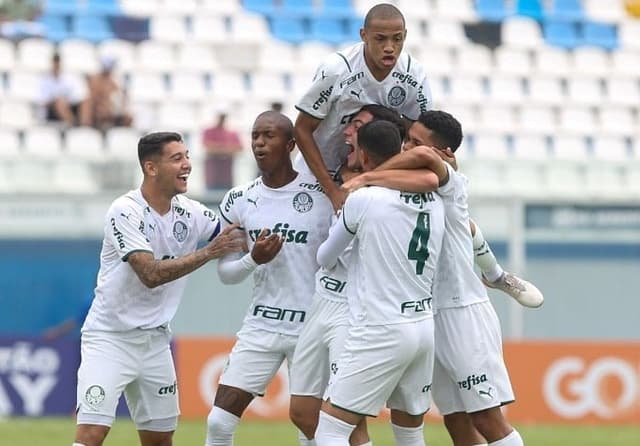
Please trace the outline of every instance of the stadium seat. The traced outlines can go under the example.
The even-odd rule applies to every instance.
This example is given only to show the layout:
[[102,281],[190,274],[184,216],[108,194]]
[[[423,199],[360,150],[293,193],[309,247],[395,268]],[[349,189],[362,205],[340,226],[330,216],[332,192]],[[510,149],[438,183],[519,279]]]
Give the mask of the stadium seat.
[[514,157],[518,159],[525,160],[548,161],[550,158],[550,141],[546,135],[534,134],[526,134],[518,133],[514,135],[513,142],[513,147]]
[[555,135],[552,139],[552,151],[554,159],[569,161],[579,161],[583,162],[590,159],[590,152],[588,151],[586,138],[582,136],[570,135]]
[[574,134],[584,136],[592,134],[597,127],[595,115],[590,108],[582,107],[568,107],[566,106],[559,109],[559,130],[568,134]]
[[279,5],[278,14],[282,14],[286,16],[291,17],[311,18],[317,13],[313,0],[280,0]]
[[486,132],[481,132],[477,131],[474,135],[474,157],[480,160],[505,160],[511,156],[508,141],[506,135],[502,133]]
[[476,5],[476,9],[479,19],[490,22],[501,22],[506,18],[513,14],[513,9],[505,3],[505,0],[476,0],[475,5]]
[[512,133],[517,127],[517,115],[512,107],[508,106],[486,105],[479,108],[479,127],[488,132],[501,132]]
[[200,3],[202,9],[204,13],[219,16],[230,16],[238,13],[241,8],[241,4],[239,0],[201,0]]
[[535,198],[543,195],[541,192],[541,185],[544,180],[542,174],[542,170],[541,163],[530,160],[516,160],[510,162],[505,165],[503,174],[504,176],[505,186],[508,195],[514,195],[525,198]]
[[221,44],[228,41],[229,37],[229,32],[226,27],[225,19],[219,16],[197,15],[192,18],[192,28],[191,37],[198,42],[205,44],[209,44],[216,43]]
[[87,74],[93,74],[97,73],[99,69],[99,65],[95,46],[86,40],[76,39],[68,39],[61,42],[58,47],[58,51],[61,57],[63,69],[64,72],[69,72]]
[[62,153],[62,144],[60,132],[55,126],[34,126],[25,131],[24,137],[24,151],[25,155],[42,159],[53,160],[59,158]]
[[579,45],[580,45],[581,41],[578,35],[577,25],[572,22],[561,21],[553,20],[555,21],[546,20],[543,29],[544,38],[548,44],[562,48],[569,49],[573,49]]
[[610,69],[612,73],[616,73],[618,75],[634,76],[640,73],[640,51],[624,48],[620,48],[610,54],[611,60],[611,64]]
[[[120,15],[121,13],[120,5],[118,0],[84,0],[80,2],[80,9],[84,14],[97,16],[101,15],[108,16],[113,16]],[[184,1],[186,0],[179,0]]]
[[[319,12],[321,15],[342,18],[350,18],[355,15],[355,11],[353,8],[350,0],[323,0],[321,4],[321,8]],[[418,16],[418,11],[412,11],[412,15]],[[418,10],[421,8],[416,8],[414,9]]]
[[136,47],[130,42],[119,39],[111,39],[100,42],[97,47],[97,51],[99,58],[108,57],[115,58],[116,62],[115,69],[116,72],[130,72],[134,69]]
[[489,75],[493,70],[493,63],[491,51],[486,46],[477,44],[472,44],[459,48],[457,55],[457,72],[480,75]]
[[[294,53],[293,57],[299,70],[301,66],[304,72],[314,72],[319,65],[332,53],[335,51],[334,47],[324,42],[310,41],[306,41],[293,48]],[[264,59],[264,53],[262,53],[261,66],[262,69],[267,69],[263,63],[268,61]],[[273,65],[271,62],[269,65]]]
[[187,27],[185,17],[178,15],[164,15],[160,16],[156,15],[150,19],[149,30],[150,38],[158,42],[164,42],[172,44],[179,44],[184,43],[187,39]]
[[[280,73],[285,72],[294,72],[301,63],[300,59],[296,58],[296,53],[295,46],[289,43],[280,41],[264,42],[259,50],[259,54],[256,67],[257,70],[266,72],[273,71]],[[317,61],[318,65],[321,61]]]
[[78,0],[46,0],[43,4],[43,14],[58,15],[62,16],[75,14],[79,5]]
[[460,75],[450,79],[450,90],[449,99],[453,102],[460,104],[479,104],[487,101],[488,97],[483,84],[483,80],[479,77],[473,76],[464,76]]
[[22,69],[45,72],[50,70],[52,57],[54,53],[54,44],[47,40],[35,38],[28,38],[21,41],[17,44],[17,56],[19,67]]
[[566,95],[562,79],[558,77],[542,75],[540,76],[533,76],[528,79],[526,89],[528,93],[527,101],[532,105],[553,106],[563,106],[567,98]]
[[200,73],[204,73],[214,71],[220,67],[218,60],[214,57],[214,51],[209,45],[189,41],[188,43],[178,46],[177,65],[181,71]]
[[64,137],[64,152],[74,158],[84,160],[91,160],[100,161],[105,159],[104,143],[102,134],[97,130],[91,127],[74,127],[66,130]]
[[497,74],[489,78],[490,101],[499,104],[516,105],[521,104],[525,97],[523,85],[523,81],[521,77],[515,76]]
[[133,42],[141,42],[149,39],[149,19],[145,17],[143,18],[138,18],[130,15],[124,16],[120,16],[112,17],[110,20],[112,31],[114,38],[117,38]]
[[32,107],[28,102],[13,100],[4,100],[0,102],[0,127],[5,127],[13,129],[25,129],[34,125],[35,121],[34,115]]
[[151,40],[139,43],[136,52],[136,70],[144,72],[169,72],[175,69],[176,60],[173,46],[167,43],[158,42]]
[[96,194],[99,190],[99,186],[89,163],[84,160],[64,157],[58,160],[53,164],[50,186],[55,192],[66,194]]
[[587,21],[582,23],[582,34],[583,44],[600,47],[610,51],[616,49],[618,45],[617,29],[615,25]]
[[504,46],[500,46],[494,51],[495,63],[495,68],[499,72],[507,74],[520,75],[525,76],[530,74],[532,70],[532,61],[528,51],[524,49],[518,49]]
[[[268,22],[263,16],[252,14],[243,14],[239,15],[233,16],[231,22],[231,39],[235,42],[249,42],[262,44],[266,41],[271,40],[271,37]],[[247,32],[247,30],[251,30],[251,32]]]
[[287,96],[288,92],[285,86],[284,77],[281,73],[271,72],[254,72],[251,76],[251,96],[262,101],[277,101],[281,98]]
[[521,108],[520,113],[520,130],[532,134],[545,134],[543,135],[553,134],[557,129],[557,121],[553,109],[548,107],[527,105]]
[[614,23],[619,23],[627,16],[622,1],[604,2],[601,0],[583,0],[583,7],[585,14],[588,18],[596,21]]
[[596,78],[581,77],[567,79],[567,97],[573,104],[586,105],[597,105],[601,104],[605,96],[603,90],[603,86],[601,80]]
[[639,126],[636,122],[632,109],[625,107],[620,107],[608,105],[600,107],[599,118],[599,129],[598,134],[620,136],[632,136],[636,134],[640,134],[640,130]]
[[576,73],[604,77],[608,75],[611,69],[611,61],[608,53],[601,48],[593,47],[579,47],[574,50],[571,55],[572,71]]
[[261,14],[266,16],[271,15],[275,13],[277,9],[273,0],[243,0],[242,4],[245,9],[251,12]]
[[9,40],[0,38],[0,73],[4,72],[8,72],[14,69],[17,63],[16,60],[15,50],[15,46],[13,42]]
[[11,188],[21,194],[30,193],[40,194],[53,193],[57,192],[52,186],[53,173],[52,164],[53,159],[44,159],[25,156],[24,158],[13,162],[11,168],[7,173],[10,175],[9,180]]
[[555,0],[550,3],[549,8],[545,10],[545,18],[559,21],[570,22],[578,22],[584,19],[584,14],[582,9],[581,0]]
[[634,77],[612,77],[606,80],[607,97],[611,104],[618,105],[624,105],[637,108],[640,103],[640,88],[638,79]]
[[0,147],[2,148],[0,151],[0,158],[3,162],[7,160],[18,158],[22,155],[21,148],[20,138],[18,132],[14,129],[12,129],[0,126]]
[[59,15],[53,15],[52,13],[48,13],[41,16],[37,19],[38,23],[41,23],[44,27],[46,38],[50,41],[56,43],[68,38],[70,35],[67,16]]
[[621,136],[602,135],[598,135],[593,138],[593,154],[594,158],[599,160],[624,163],[632,160],[627,139]]
[[425,63],[428,67],[428,75],[449,75],[455,70],[456,64],[455,51],[453,51],[449,48],[438,45],[433,45],[429,44],[427,39],[427,43],[412,49],[410,54],[416,59]]
[[160,4],[159,13],[164,16],[181,17],[198,15],[200,12],[200,0],[161,0]]
[[543,19],[543,9],[541,0],[515,0],[515,13],[520,16],[528,17],[532,19],[539,20]]
[[478,17],[472,0],[434,0],[433,16],[439,21],[441,19],[448,19],[460,22],[471,22],[476,21]]
[[308,35],[309,40],[323,41],[333,45],[337,45],[349,40],[349,38],[342,20],[330,17],[321,17],[317,18],[311,18],[309,22],[310,27],[310,31]]
[[620,46],[623,48],[633,49],[640,52],[640,20],[625,20],[619,24],[619,34]]
[[192,131],[196,130],[197,122],[196,108],[192,104],[181,102],[175,102],[165,102],[160,106],[158,114],[158,124],[160,128],[168,129],[172,129],[179,132]]
[[543,74],[561,76],[566,76],[570,71],[570,61],[569,52],[560,48],[543,46],[543,47],[537,49],[534,58],[534,68],[538,73]]
[[104,40],[114,38],[114,36],[109,23],[105,17],[92,15],[75,15],[72,19],[71,33],[74,37],[87,40],[91,42],[97,43]]
[[240,100],[244,98],[248,91],[243,73],[237,71],[223,70],[218,72],[214,73],[213,82],[213,94],[218,98],[225,100]]
[[530,49],[541,47],[543,43],[542,32],[539,23],[531,18],[523,17],[509,17],[503,21],[501,26],[502,42],[504,46],[517,48]]
[[428,42],[431,44],[446,47],[453,47],[457,49],[463,48],[470,43],[464,31],[464,28],[461,22],[450,20],[430,20],[427,27]]
[[566,200],[585,196],[584,195],[583,185],[585,181],[583,164],[579,163],[563,161],[559,162],[555,162],[546,164],[544,170],[544,197]]
[[174,72],[170,75],[170,97],[174,100],[180,102],[184,102],[199,103],[208,99],[210,92],[205,83],[205,77],[204,73],[192,72],[184,72],[181,68]]
[[623,167],[617,163],[603,162],[591,164],[585,166],[585,173],[583,186],[587,196],[599,199],[605,199],[614,196],[619,197],[627,193],[624,182]]
[[120,6],[123,14],[128,16],[147,17],[152,16],[158,9],[158,0],[120,0]]
[[40,100],[40,90],[42,75],[34,72],[26,71],[14,71],[8,78],[8,85],[7,96],[13,99],[30,102],[35,104]]
[[165,80],[161,74],[148,72],[139,72],[137,71],[130,74],[128,93],[131,100],[135,102],[156,103],[161,103],[166,96],[168,89],[166,85]]
[[140,136],[139,131],[133,128],[123,127],[113,127],[115,128],[108,129],[105,136],[105,146],[107,155],[117,159],[129,160],[136,159],[138,141]]
[[270,21],[271,23],[271,32],[274,37],[281,40],[295,44],[298,44],[304,41],[307,37],[303,19],[293,18],[272,17]]
[[[432,20],[434,17],[434,11],[431,2],[427,1],[403,0],[397,0],[396,4],[400,11],[410,11],[410,14],[406,14],[405,17],[408,15],[412,18],[418,20]],[[364,11],[362,15],[367,12],[368,11]]]

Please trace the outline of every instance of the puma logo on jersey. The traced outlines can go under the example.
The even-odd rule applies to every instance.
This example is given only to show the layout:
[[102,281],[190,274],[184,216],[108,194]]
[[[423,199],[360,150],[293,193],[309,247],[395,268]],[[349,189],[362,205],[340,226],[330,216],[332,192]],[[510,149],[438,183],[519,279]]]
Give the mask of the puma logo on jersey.
[[[289,223],[277,223],[272,230],[267,229],[267,236],[274,234],[281,234],[282,238],[285,243],[293,243],[308,244],[308,231],[298,231],[294,229],[290,229]],[[252,229],[248,231],[251,240],[255,242],[263,229]]]
[[360,95],[363,90],[361,88],[360,90],[356,92],[355,90],[351,90],[350,93],[350,94],[355,96],[359,99],[360,99]]
[[260,197],[256,197],[256,199],[254,200],[250,198],[247,198],[247,201],[251,203],[257,208],[257,202],[259,198]]

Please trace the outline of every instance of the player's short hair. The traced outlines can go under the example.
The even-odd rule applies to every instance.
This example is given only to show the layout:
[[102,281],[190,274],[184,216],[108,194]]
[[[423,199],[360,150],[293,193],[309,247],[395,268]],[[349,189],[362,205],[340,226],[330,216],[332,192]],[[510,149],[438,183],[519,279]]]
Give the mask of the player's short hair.
[[373,20],[394,20],[400,18],[405,26],[405,19],[402,13],[398,8],[391,4],[387,3],[381,3],[372,7],[367,13],[364,20],[364,29],[368,28]]
[[460,147],[463,139],[463,134],[460,122],[450,114],[444,111],[438,110],[430,110],[421,114],[417,121],[433,132],[432,137],[438,149],[442,149],[450,148],[453,153]]
[[290,140],[295,138],[294,133],[294,126],[291,120],[287,116],[280,112],[275,110],[268,110],[261,113],[256,117],[254,123],[262,117],[271,117],[275,119],[279,128],[284,132],[287,139]]
[[368,122],[358,129],[358,143],[362,150],[365,150],[374,163],[378,165],[395,155],[400,153],[402,141],[400,134],[397,128],[393,123],[382,120]]
[[183,138],[179,133],[173,132],[155,132],[144,135],[138,142],[138,159],[141,164],[150,158],[155,156],[160,155],[165,145],[171,142],[176,142],[183,143]]
[[395,110],[385,106],[377,104],[367,104],[360,109],[360,111],[365,111],[369,113],[373,116],[373,121],[382,120],[390,122],[396,126],[400,134],[402,140],[404,140],[406,133],[406,122],[399,113]]

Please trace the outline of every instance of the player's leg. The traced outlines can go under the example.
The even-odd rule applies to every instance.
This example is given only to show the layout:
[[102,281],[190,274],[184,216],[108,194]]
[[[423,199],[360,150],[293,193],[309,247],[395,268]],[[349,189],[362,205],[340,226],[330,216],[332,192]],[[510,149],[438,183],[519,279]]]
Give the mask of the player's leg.
[[77,399],[77,423],[74,443],[85,446],[101,446],[109,431],[114,421],[118,401],[127,384],[133,380],[137,374],[136,345],[118,337],[106,339],[109,334],[97,336],[92,333],[83,333],[81,347],[81,362],[78,372]]
[[487,440],[489,445],[512,446],[523,446],[523,441],[519,434],[508,422],[501,411],[500,406],[471,413],[469,415],[475,427]]
[[445,426],[452,440],[454,446],[473,446],[486,445],[486,441],[475,427],[469,415],[464,412],[454,412],[443,416]]
[[475,262],[481,270],[483,283],[488,287],[498,289],[504,292],[513,298],[522,305],[527,307],[536,308],[542,305],[544,298],[541,292],[531,283],[511,273],[504,271],[499,264],[488,243],[485,239],[480,228],[474,221],[470,221],[472,236]]
[[324,401],[322,407],[322,409],[319,415],[319,420],[318,427],[315,434],[315,439],[317,446],[349,446],[349,439],[356,426],[365,416],[333,405],[330,401]]
[[170,348],[171,332],[167,329],[142,330],[147,338],[142,345],[143,349],[138,360],[143,366],[137,379],[128,385],[124,392],[133,422],[135,423],[142,446],[171,446],[173,435],[177,427],[179,413],[178,386],[174,363]]
[[289,413],[291,421],[297,426],[307,439],[313,439],[317,427],[319,412],[322,404],[322,400],[311,396],[295,395],[291,395],[290,402],[290,409]]

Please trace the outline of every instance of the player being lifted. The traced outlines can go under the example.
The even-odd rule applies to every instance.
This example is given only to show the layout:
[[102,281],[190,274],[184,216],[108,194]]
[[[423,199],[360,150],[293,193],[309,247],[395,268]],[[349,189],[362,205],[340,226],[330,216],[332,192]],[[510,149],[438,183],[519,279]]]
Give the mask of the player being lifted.
[[431,107],[431,93],[424,69],[419,63],[403,50],[406,34],[405,21],[402,14],[395,6],[388,4],[378,4],[369,10],[364,19],[364,25],[360,32],[362,42],[333,54],[317,69],[312,85],[296,106],[299,112],[295,125],[296,140],[304,160],[297,160],[295,168],[311,171],[319,181],[336,210],[341,207],[347,194],[332,181],[332,175],[345,161],[348,149],[344,143],[343,129],[364,104],[380,104],[391,108],[410,119],[417,119],[418,115]]

